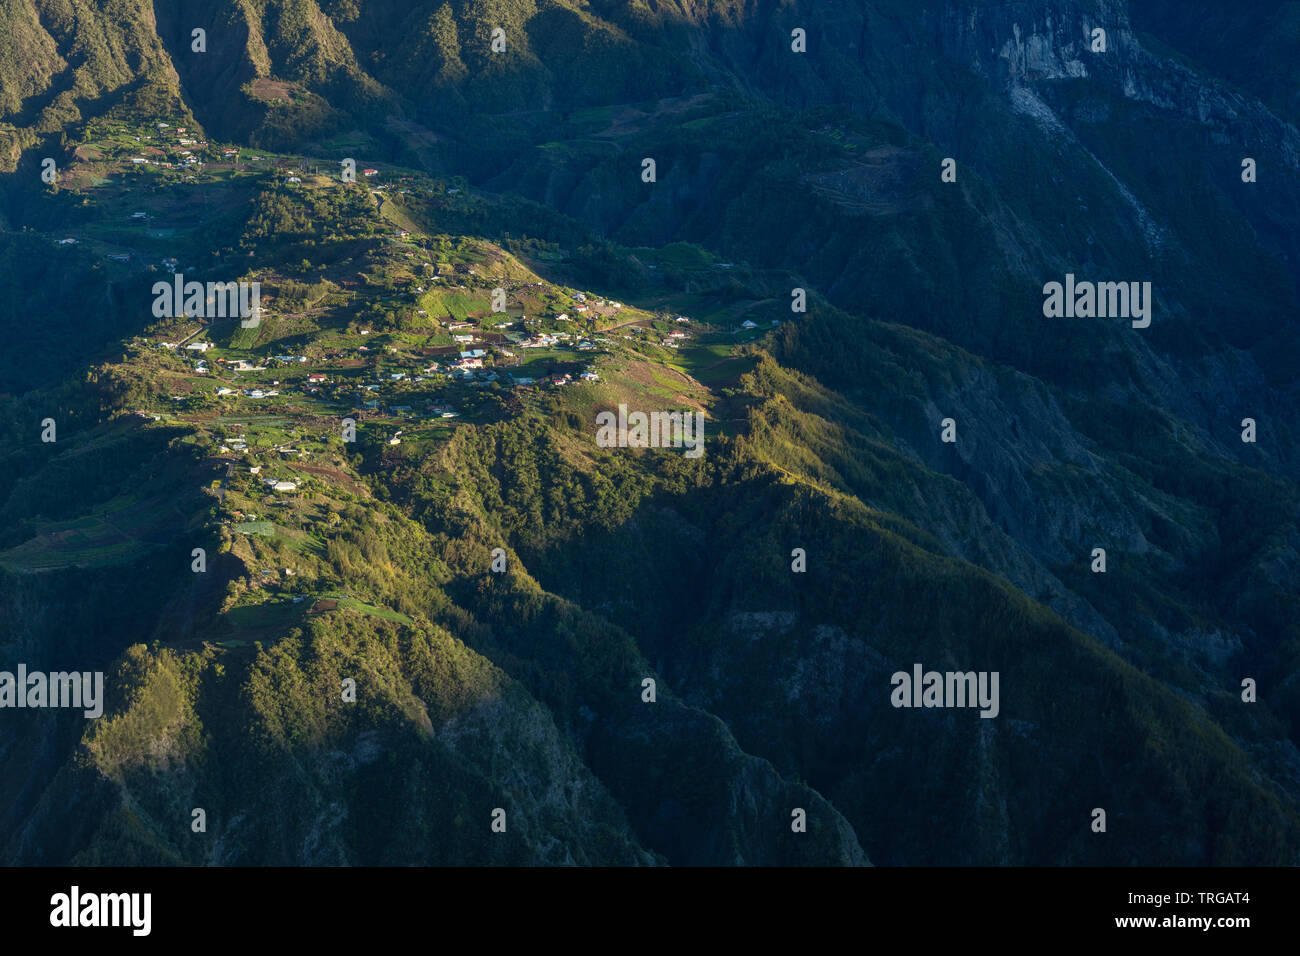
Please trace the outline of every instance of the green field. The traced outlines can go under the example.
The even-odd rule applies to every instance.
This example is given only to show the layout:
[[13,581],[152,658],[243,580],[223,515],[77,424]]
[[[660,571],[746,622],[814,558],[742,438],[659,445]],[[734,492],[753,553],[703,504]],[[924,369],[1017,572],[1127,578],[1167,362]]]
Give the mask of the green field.
[[408,616],[388,608],[372,606],[351,597],[335,597],[340,609],[347,609],[392,622],[406,624],[412,624],[413,620]]
[[254,534],[269,537],[276,537],[276,527],[272,522],[264,520],[251,521],[239,522],[234,526],[234,530],[240,533],[247,534]]
[[141,502],[132,496],[123,494],[100,506],[95,513],[64,521],[36,524],[36,534],[27,541],[0,553],[0,567],[19,573],[30,573],[72,567],[102,567],[133,560],[157,547],[146,539],[150,530],[160,519],[156,501]]
[[305,612],[308,606],[306,601],[295,604],[291,601],[274,600],[254,605],[246,605],[233,608],[227,612],[227,618],[236,626],[243,629],[259,629],[285,626],[300,618]]
[[467,321],[470,317],[490,312],[490,298],[485,294],[479,294],[467,291],[447,291],[434,289],[419,296],[419,307],[426,309],[430,317],[441,321],[449,318],[454,321]]

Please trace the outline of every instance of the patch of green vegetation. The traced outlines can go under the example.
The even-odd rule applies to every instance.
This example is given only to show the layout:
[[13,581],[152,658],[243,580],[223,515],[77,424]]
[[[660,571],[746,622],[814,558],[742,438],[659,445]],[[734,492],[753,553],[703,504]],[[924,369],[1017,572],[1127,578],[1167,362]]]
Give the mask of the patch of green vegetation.
[[234,607],[226,612],[226,616],[235,626],[245,629],[260,629],[282,628],[301,617],[307,608],[306,601],[296,604],[291,601],[281,600],[268,600],[261,603]]
[[243,534],[255,534],[267,537],[276,537],[276,528],[273,522],[262,520],[256,521],[247,521],[239,522],[234,525],[234,530]]
[[410,624],[414,623],[412,618],[392,609],[370,605],[353,598],[340,596],[336,598],[339,607],[355,611],[384,620],[404,624]]

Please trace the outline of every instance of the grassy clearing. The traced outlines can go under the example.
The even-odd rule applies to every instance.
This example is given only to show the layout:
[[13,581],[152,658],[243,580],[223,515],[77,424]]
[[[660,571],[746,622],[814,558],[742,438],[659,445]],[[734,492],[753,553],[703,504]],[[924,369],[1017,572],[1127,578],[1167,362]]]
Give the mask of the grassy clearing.
[[250,521],[240,522],[234,525],[234,531],[245,534],[254,534],[269,537],[276,537],[276,527],[272,522],[264,520],[259,520],[255,521]]
[[281,628],[290,625],[302,617],[307,606],[306,602],[294,603],[290,601],[275,600],[253,605],[244,605],[230,609],[226,615],[230,622],[241,629]]
[[327,596],[336,601],[338,608],[351,610],[392,622],[407,624],[413,624],[413,619],[392,609],[370,605],[354,598],[336,595]]
[[449,318],[454,321],[465,321],[473,316],[489,313],[490,303],[488,296],[471,292],[432,290],[420,296],[420,307],[426,309],[430,317],[440,320]]

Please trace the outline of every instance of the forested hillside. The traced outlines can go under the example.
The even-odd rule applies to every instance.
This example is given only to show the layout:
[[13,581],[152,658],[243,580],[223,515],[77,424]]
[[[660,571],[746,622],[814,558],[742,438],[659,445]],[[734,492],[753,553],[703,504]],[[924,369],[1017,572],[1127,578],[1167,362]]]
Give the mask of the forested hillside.
[[[1057,864],[1293,865],[1300,861],[1300,231],[1294,5],[1258,0],[1228,19],[1209,4],[1127,0],[748,2],[729,0],[178,0],[0,0],[0,509],[0,670],[104,671],[105,712],[0,708],[0,860],[12,864],[882,865]],[[891,678],[914,668],[1000,675],[997,710],[898,706]],[[700,417],[700,448],[608,446],[598,424],[622,409]],[[1147,282],[1149,315],[1047,315],[1046,285]],[[261,313],[215,315],[164,289],[187,282],[258,285]]]

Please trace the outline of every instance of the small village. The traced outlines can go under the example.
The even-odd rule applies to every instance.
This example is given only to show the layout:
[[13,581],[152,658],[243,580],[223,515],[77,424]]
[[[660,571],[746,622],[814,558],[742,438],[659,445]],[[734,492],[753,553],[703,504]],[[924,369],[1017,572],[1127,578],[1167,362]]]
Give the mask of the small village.
[[[356,162],[356,181],[342,180],[335,163],[207,142],[190,134],[185,124],[161,119],[150,128],[100,127],[93,145],[79,147],[70,179],[84,194],[112,209],[107,225],[59,236],[54,245],[97,257],[143,290],[155,282],[259,283],[257,321],[212,310],[152,319],[128,345],[127,363],[146,397],[133,416],[147,426],[182,425],[216,474],[206,491],[217,499],[218,523],[257,559],[244,617],[296,604],[313,593],[294,548],[311,548],[347,502],[368,496],[363,471],[413,466],[432,455],[461,428],[486,426],[520,414],[568,415],[575,426],[591,431],[597,412],[628,401],[652,407],[709,410],[712,385],[732,381],[751,365],[742,347],[776,325],[777,303],[718,301],[669,295],[631,303],[548,274],[567,254],[553,247],[515,246],[428,232],[424,221],[474,210],[480,201],[461,181],[443,182],[376,162]],[[173,239],[220,212],[210,193],[239,192],[280,215],[328,203],[338,233],[330,240],[347,255],[270,259],[254,254],[258,239],[234,237],[228,248],[205,249]],[[150,201],[149,177],[196,186],[195,200]],[[703,264],[721,276],[733,263]],[[651,275],[666,263],[644,256]]]

